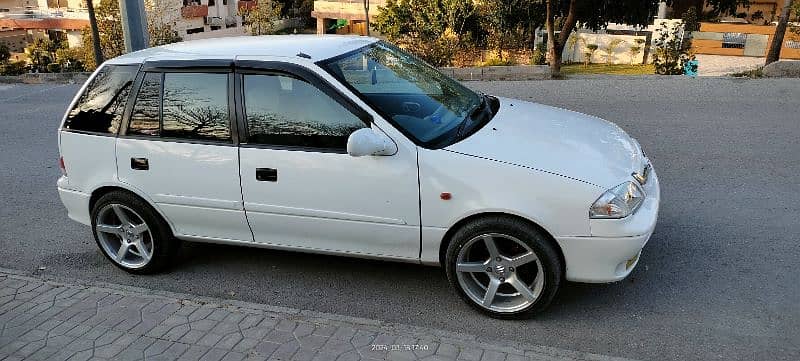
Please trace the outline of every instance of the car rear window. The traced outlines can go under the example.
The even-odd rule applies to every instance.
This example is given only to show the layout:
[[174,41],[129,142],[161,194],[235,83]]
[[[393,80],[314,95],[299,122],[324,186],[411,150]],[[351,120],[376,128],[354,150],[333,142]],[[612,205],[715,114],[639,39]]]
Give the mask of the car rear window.
[[104,67],[99,72],[92,80],[74,107],[70,110],[64,125],[65,129],[107,134],[116,134],[122,119],[126,101],[130,93],[131,86],[138,70],[139,65],[109,65]]

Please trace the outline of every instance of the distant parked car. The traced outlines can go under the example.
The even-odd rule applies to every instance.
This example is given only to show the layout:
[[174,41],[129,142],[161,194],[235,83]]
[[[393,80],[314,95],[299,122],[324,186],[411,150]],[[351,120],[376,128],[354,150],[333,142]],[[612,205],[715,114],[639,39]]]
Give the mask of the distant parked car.
[[458,294],[474,307],[496,317],[525,317],[541,311],[551,302],[563,281],[606,282],[621,280],[632,271],[655,226],[659,204],[659,179],[638,143],[615,124],[593,117],[548,106],[476,93],[392,45],[369,37],[270,36],[214,39],[179,43],[132,53],[108,61],[95,72],[73,101],[58,132],[62,176],[58,181],[59,194],[72,219],[91,226],[98,245],[109,260],[126,271],[138,274],[156,272],[169,264],[181,241],[210,242],[441,265]]

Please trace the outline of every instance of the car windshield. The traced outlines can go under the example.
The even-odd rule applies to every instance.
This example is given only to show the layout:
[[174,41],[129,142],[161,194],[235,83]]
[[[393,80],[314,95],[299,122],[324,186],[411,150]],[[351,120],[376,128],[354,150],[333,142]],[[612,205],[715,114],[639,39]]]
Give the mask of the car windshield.
[[407,135],[423,145],[440,145],[457,141],[466,133],[466,125],[476,124],[470,119],[475,110],[484,108],[484,97],[441,73],[436,69],[415,57],[390,44],[383,42],[377,42],[368,46],[323,62],[319,64],[340,81],[345,84],[380,114],[391,121]]

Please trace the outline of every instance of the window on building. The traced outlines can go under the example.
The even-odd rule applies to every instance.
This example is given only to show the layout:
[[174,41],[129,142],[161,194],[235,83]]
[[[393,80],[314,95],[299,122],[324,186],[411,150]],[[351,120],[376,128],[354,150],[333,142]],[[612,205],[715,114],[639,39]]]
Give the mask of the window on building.
[[323,92],[309,83],[296,78],[280,75],[244,75],[244,93],[246,118],[248,123],[249,143],[270,145],[320,148],[346,150],[347,139],[352,132],[366,126],[361,120]]
[[75,107],[71,109],[63,126],[67,129],[104,133],[116,134],[120,124],[133,81],[139,67],[134,65],[126,66],[109,65],[102,68],[88,86],[86,90],[80,97]]
[[164,80],[162,122],[162,137],[179,138],[195,140],[231,141],[228,106],[228,73],[165,73]]
[[208,0],[208,6],[215,6],[216,4],[215,5],[215,0]]
[[147,73],[143,80],[136,98],[127,131],[128,135],[159,136],[160,132],[159,120],[162,73]]
[[202,27],[197,27],[199,28],[195,28],[187,29],[186,32],[187,34],[191,34],[200,33],[204,32],[204,28]]

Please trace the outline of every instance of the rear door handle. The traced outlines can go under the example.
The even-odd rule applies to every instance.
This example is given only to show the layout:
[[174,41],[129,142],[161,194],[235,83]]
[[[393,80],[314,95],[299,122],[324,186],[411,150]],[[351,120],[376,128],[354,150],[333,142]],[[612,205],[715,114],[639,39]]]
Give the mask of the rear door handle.
[[149,162],[147,158],[131,158],[131,169],[138,170],[148,170],[149,168]]
[[267,168],[257,168],[256,171],[256,177],[257,181],[262,181],[277,182],[277,169]]

